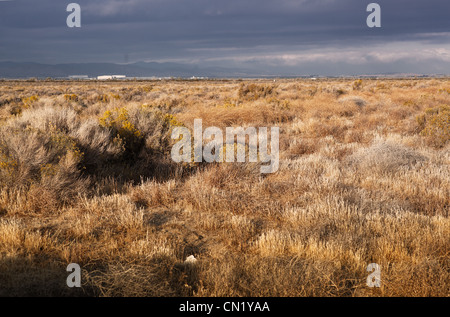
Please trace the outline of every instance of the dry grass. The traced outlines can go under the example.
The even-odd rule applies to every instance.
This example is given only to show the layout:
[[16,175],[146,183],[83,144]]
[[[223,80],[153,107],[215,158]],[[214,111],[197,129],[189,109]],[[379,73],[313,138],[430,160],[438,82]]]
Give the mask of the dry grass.
[[[0,83],[0,288],[0,295],[13,296],[35,295],[94,296],[450,296],[450,264],[450,154],[449,129],[450,81],[443,79],[415,80],[346,80],[206,81],[102,82],[42,82],[6,81]],[[182,125],[192,129],[195,118],[201,118],[204,126],[280,127],[280,169],[276,174],[260,175],[258,163],[175,164],[170,157],[172,127]],[[82,289],[71,289],[66,286],[66,266],[73,261],[82,267]],[[378,263],[382,268],[382,287],[373,289],[366,287],[368,263]],[[198,260],[195,264],[184,263],[191,254]]]

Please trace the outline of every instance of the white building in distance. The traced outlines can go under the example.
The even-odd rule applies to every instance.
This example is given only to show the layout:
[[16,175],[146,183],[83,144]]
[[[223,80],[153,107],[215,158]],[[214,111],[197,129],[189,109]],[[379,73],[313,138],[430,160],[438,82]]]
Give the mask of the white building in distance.
[[98,76],[97,79],[100,80],[105,80],[120,79],[124,79],[127,77],[124,75],[101,75],[103,76]]

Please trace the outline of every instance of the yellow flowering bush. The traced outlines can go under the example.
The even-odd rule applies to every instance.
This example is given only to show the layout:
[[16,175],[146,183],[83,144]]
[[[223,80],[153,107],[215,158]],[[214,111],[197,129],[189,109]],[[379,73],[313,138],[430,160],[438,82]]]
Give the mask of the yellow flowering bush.
[[360,79],[357,80],[353,82],[353,87],[352,85],[353,90],[361,90],[363,85],[363,81]]
[[64,97],[66,101],[73,102],[77,102],[79,99],[77,95],[75,94],[65,94]]
[[110,129],[112,133],[112,135],[116,136],[116,142],[123,142],[126,152],[130,153],[136,153],[142,145],[143,138],[141,133],[130,120],[129,116],[128,111],[125,107],[121,108],[116,108],[112,110],[108,110],[99,118],[99,122],[100,126]]
[[39,99],[38,96],[34,95],[26,98],[22,98],[23,107],[26,108],[32,107],[30,106]]

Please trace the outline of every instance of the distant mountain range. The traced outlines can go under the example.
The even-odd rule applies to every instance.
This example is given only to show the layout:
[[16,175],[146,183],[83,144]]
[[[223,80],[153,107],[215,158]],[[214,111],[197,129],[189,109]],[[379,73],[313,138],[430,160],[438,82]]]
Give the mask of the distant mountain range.
[[257,73],[250,70],[236,69],[217,67],[200,67],[196,65],[173,63],[140,62],[129,64],[99,63],[81,63],[59,64],[52,65],[28,62],[0,62],[0,78],[49,78],[64,78],[76,75],[86,75],[92,78],[103,75],[125,75],[129,77],[181,77],[185,78],[190,77],[208,77],[212,78],[219,77],[241,77],[264,76],[270,75],[269,73],[259,72]]

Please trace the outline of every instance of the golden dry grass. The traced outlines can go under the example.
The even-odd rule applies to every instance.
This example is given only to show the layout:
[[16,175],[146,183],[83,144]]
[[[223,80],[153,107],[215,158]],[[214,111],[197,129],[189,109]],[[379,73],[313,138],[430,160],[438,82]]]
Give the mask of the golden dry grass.
[[[450,83],[447,79],[393,80],[302,80],[103,82],[45,82],[5,81],[0,83],[0,295],[79,296],[449,296],[450,202],[450,154],[449,129]],[[170,158],[170,129],[181,124],[191,129],[196,118],[203,119],[203,126],[280,127],[280,169],[276,174],[261,175],[257,163],[189,164],[177,165]],[[71,289],[66,286],[67,264],[75,262],[82,267],[82,289]],[[368,263],[377,263],[382,266],[381,288],[367,288]],[[183,263],[190,254],[198,258],[195,266]]]

